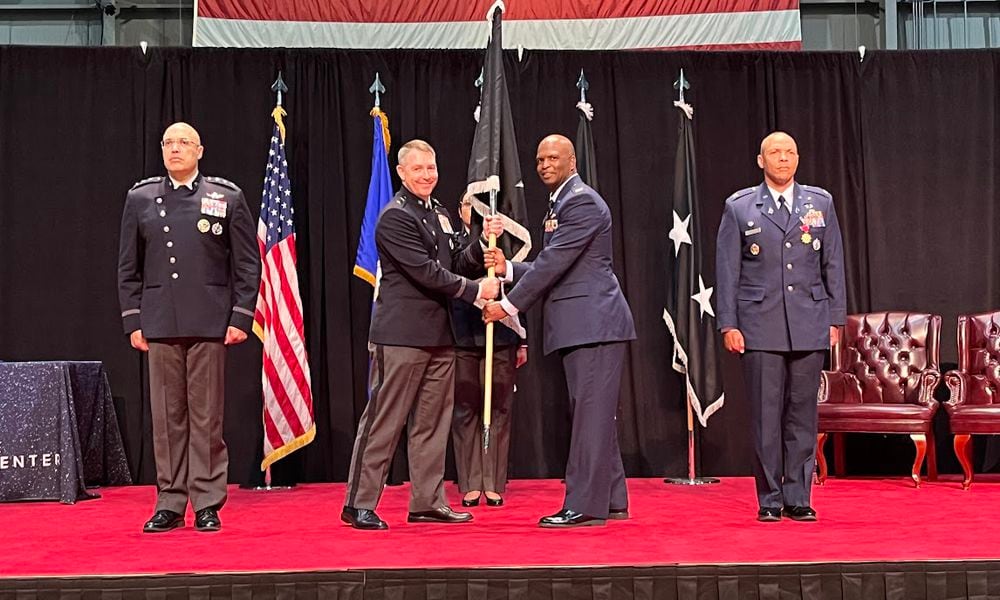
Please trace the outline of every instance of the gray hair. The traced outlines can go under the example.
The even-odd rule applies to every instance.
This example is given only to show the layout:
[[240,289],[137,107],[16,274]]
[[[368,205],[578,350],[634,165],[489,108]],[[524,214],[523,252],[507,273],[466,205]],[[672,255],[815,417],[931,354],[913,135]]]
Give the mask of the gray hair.
[[416,150],[426,152],[436,156],[436,154],[432,146],[425,141],[418,139],[414,139],[402,145],[399,150],[397,156],[397,160],[400,165],[405,164],[406,157],[410,151]]

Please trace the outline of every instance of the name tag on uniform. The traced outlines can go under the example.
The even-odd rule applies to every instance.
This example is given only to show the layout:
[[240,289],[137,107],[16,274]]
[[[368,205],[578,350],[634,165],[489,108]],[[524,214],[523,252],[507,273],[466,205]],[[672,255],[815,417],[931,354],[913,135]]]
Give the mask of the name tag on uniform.
[[223,200],[202,197],[201,202],[201,213],[214,217],[225,218],[227,210],[227,202]]
[[447,234],[452,234],[454,233],[450,219],[447,215],[438,214],[439,223],[443,232]]
[[761,233],[762,230],[759,226],[755,228],[744,231],[744,235],[747,236],[753,235]]
[[549,219],[544,222],[544,233],[550,233],[554,231],[558,228],[558,223],[557,219]]

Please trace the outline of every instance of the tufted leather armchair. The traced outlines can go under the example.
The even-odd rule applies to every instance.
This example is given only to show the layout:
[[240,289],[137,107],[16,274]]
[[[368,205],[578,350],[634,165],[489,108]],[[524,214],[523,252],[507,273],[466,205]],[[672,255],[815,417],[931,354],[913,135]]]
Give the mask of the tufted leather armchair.
[[950,428],[954,436],[954,448],[964,473],[963,488],[968,490],[973,480],[971,434],[1000,434],[1000,329],[1000,311],[980,314],[958,316],[958,369],[945,373],[945,381],[950,391],[950,399],[943,405],[950,418]]
[[917,449],[911,475],[916,487],[920,485],[920,471],[929,447],[928,475],[933,481],[937,475],[932,423],[939,404],[932,396],[941,376],[939,362],[940,316],[920,313],[896,312],[880,312],[850,315],[841,331],[840,341],[832,350],[832,371],[822,371],[818,402],[818,423],[817,456],[819,467],[818,481],[823,484],[827,476],[827,464],[822,451],[829,433],[835,433],[835,458],[838,475],[843,473],[843,452],[840,433],[847,432],[890,433],[909,434]]

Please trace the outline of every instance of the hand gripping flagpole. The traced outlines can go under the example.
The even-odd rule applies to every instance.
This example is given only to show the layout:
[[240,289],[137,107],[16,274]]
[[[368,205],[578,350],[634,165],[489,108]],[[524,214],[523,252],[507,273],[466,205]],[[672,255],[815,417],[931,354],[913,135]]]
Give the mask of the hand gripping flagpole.
[[[282,139],[282,143],[284,143],[284,130],[283,117],[286,113],[283,107],[283,94],[289,90],[283,79],[280,70],[277,78],[270,88],[277,96],[275,108],[272,112],[272,116],[278,124]],[[289,490],[294,486],[276,486],[272,485],[272,474],[271,467],[269,464],[265,469],[263,486],[253,486],[252,491],[264,491]]]
[[[695,460],[694,419],[692,404],[693,399],[688,391],[685,396],[686,403],[688,443],[688,476],[684,478],[664,478],[665,483],[681,485],[702,485],[719,483],[720,479],[708,477],[696,477]],[[685,78],[683,69],[681,69],[679,79],[675,82],[673,87],[678,90],[678,99],[674,104],[683,111],[691,119],[692,109],[685,101],[684,95],[685,89],[690,89],[690,84]]]

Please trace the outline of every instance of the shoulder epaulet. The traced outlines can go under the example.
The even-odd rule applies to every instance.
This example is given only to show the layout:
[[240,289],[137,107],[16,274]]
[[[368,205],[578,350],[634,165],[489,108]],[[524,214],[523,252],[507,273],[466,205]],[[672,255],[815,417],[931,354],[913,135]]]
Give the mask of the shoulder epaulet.
[[823,188],[816,186],[801,184],[799,184],[801,188],[805,190],[813,193],[817,193],[825,196],[832,199],[832,194]]
[[131,189],[133,190],[148,184],[162,182],[164,178],[163,176],[154,176],[138,181],[133,185]]
[[758,188],[756,186],[752,186],[738,191],[731,195],[726,201],[727,203],[751,194],[751,193]]
[[221,185],[230,189],[237,192],[241,191],[239,187],[234,183],[226,179],[220,177],[210,176],[205,176],[204,179],[205,181],[216,184]]

